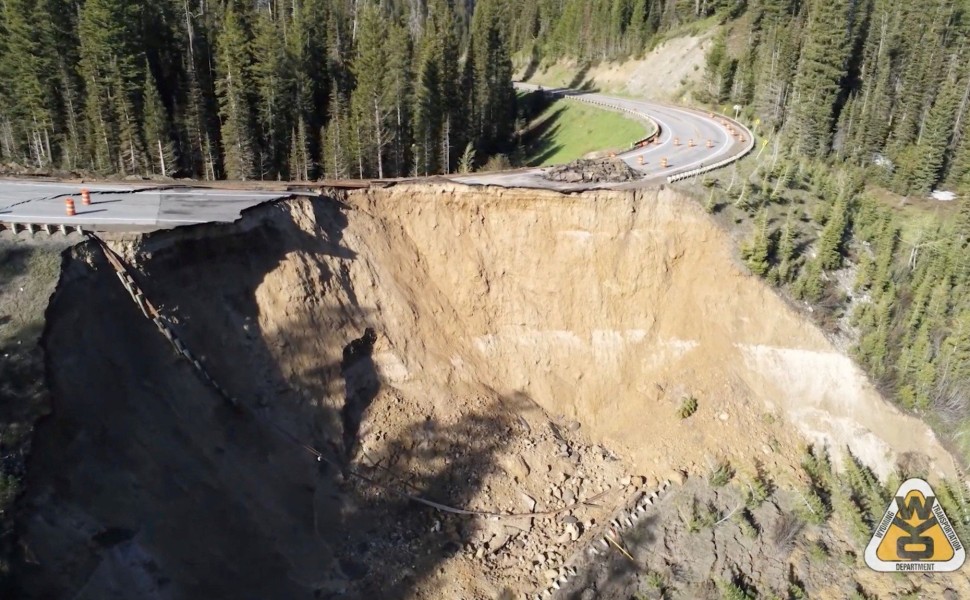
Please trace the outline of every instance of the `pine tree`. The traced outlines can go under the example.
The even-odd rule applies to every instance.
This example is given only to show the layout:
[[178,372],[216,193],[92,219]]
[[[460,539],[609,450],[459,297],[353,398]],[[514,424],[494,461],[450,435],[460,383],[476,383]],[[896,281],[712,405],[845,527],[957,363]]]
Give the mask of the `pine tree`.
[[789,216],[782,229],[777,251],[777,256],[778,264],[777,268],[778,278],[780,283],[787,283],[791,281],[795,271],[795,266],[796,252],[794,231]]
[[877,379],[883,378],[890,367],[889,355],[890,351],[889,341],[894,311],[896,290],[891,286],[886,293],[880,296],[878,302],[871,312],[872,322],[865,330],[860,339],[856,353],[861,362],[868,367],[870,374]]
[[797,297],[808,302],[817,302],[822,299],[825,291],[825,286],[822,276],[822,270],[817,259],[807,261],[793,289]]
[[512,87],[512,61],[506,33],[502,19],[507,0],[482,0],[477,3],[472,25],[471,42],[475,62],[474,71],[474,93],[477,105],[473,107],[470,126],[471,138],[477,140],[479,149],[486,154],[498,152],[511,137],[514,126],[516,111],[515,93]]
[[225,172],[229,179],[252,179],[256,173],[255,164],[255,146],[251,120],[253,114],[250,102],[249,93],[252,88],[250,71],[251,64],[249,35],[234,3],[230,3],[226,9],[217,41],[216,68],[218,75],[216,84],[219,101],[219,112],[221,120],[221,133]]
[[[466,115],[462,108],[460,93],[461,89],[461,73],[459,67],[459,42],[455,33],[454,17],[451,11],[443,8],[437,18],[436,27],[439,33],[440,49],[439,65],[440,71],[440,86],[439,95],[444,114],[442,119],[441,140],[441,170],[446,173],[453,171],[467,135],[467,126],[464,120]],[[511,69],[508,81],[511,82]]]
[[304,118],[300,115],[296,128],[290,133],[291,145],[288,163],[289,169],[289,179],[300,181],[306,181],[310,179],[310,173],[313,167],[313,163],[310,152],[309,141],[306,124]]
[[178,153],[184,169],[207,180],[215,179],[218,175],[219,154],[218,149],[219,123],[217,102],[214,96],[214,83],[211,70],[213,60],[210,40],[208,34],[210,16],[206,13],[195,13],[187,3],[182,5],[177,21],[184,24],[184,30],[179,31],[174,39],[186,50],[180,58],[181,76],[176,79],[175,85],[185,90],[174,116],[175,126],[179,140]]
[[721,79],[723,71],[723,64],[729,60],[727,54],[725,34],[723,32],[715,36],[705,57],[705,81],[707,94],[713,102],[717,103],[724,102],[720,97],[723,87]]
[[953,125],[961,91],[959,83],[951,79],[944,85],[929,112],[919,144],[919,159],[914,166],[913,178],[909,186],[911,190],[920,193],[928,193],[939,180],[945,160],[945,155],[953,133]]
[[145,88],[143,93],[144,105],[144,128],[151,171],[164,177],[171,177],[177,169],[175,150],[170,133],[171,129],[170,122],[153,77],[146,66]]
[[819,239],[817,248],[819,267],[824,270],[832,270],[840,268],[842,263],[842,248],[848,223],[847,213],[848,209],[847,203],[841,196],[832,206],[828,219]]
[[294,89],[296,108],[302,118],[309,155],[307,163],[309,176],[313,174],[315,165],[322,165],[322,148],[314,137],[326,123],[330,91],[330,60],[328,56],[330,12],[328,0],[301,0],[295,7],[287,41],[289,45],[289,53],[294,65]]
[[880,297],[887,290],[892,279],[892,268],[898,244],[899,231],[888,218],[883,221],[883,227],[874,244],[876,251],[876,256],[872,286],[871,287],[875,296]]
[[944,340],[935,366],[938,372],[938,386],[936,392],[938,408],[943,409],[945,417],[951,422],[966,418],[966,412],[970,404],[970,308],[964,308],[954,319],[949,335]]
[[798,41],[801,35],[801,24],[799,20],[791,23],[772,23],[763,35],[764,40],[757,48],[755,87],[753,97],[754,107],[769,128],[779,128],[784,121],[798,62],[799,52]]
[[349,164],[354,153],[351,135],[350,119],[346,101],[335,83],[330,86],[331,91],[329,100],[330,116],[327,126],[322,130],[321,141],[322,152],[321,157],[322,167],[326,177],[334,179],[342,179],[350,176]]
[[809,156],[824,156],[830,148],[835,107],[840,88],[840,83],[847,73],[847,61],[849,49],[850,13],[850,2],[846,0],[833,0],[829,2],[817,2],[810,5],[808,28],[795,82],[792,118],[799,152]]
[[416,168],[414,175],[426,175],[437,171],[439,157],[443,155],[440,151],[440,132],[442,128],[441,110],[440,83],[441,76],[439,60],[439,42],[434,31],[428,28],[422,41],[418,62],[417,80],[415,89],[414,130],[416,149],[414,159]]
[[45,14],[43,3],[36,0],[7,0],[3,14],[6,46],[0,69],[10,88],[10,93],[6,95],[9,112],[7,116],[11,121],[11,130],[6,153],[13,156],[19,154],[18,150],[24,150],[32,166],[43,168],[50,166],[54,160],[52,142],[54,134],[55,116],[54,91],[56,83],[53,77],[56,73],[56,58],[53,53],[53,34],[49,15]]
[[289,137],[294,125],[294,104],[292,100],[295,96],[292,66],[285,45],[283,32],[270,10],[260,10],[256,18],[255,37],[253,41],[253,61],[251,70],[252,82],[255,89],[256,124],[258,129],[259,141],[257,150],[260,178],[276,179],[288,172],[286,164],[291,146]]
[[388,52],[386,81],[387,93],[391,103],[390,129],[390,150],[389,163],[391,174],[398,176],[407,175],[411,164],[411,150],[412,138],[411,131],[413,99],[413,51],[410,37],[406,28],[399,24],[392,24],[389,29],[387,46]]
[[762,207],[756,220],[751,239],[741,248],[742,258],[754,274],[762,277],[767,275],[770,265],[770,260],[772,240],[768,231],[767,218],[767,211]]
[[143,63],[138,51],[141,42],[138,27],[141,17],[141,5],[123,0],[88,0],[83,5],[79,22],[81,74],[84,80],[87,108],[88,140],[94,147],[94,165],[101,171],[116,169],[123,173],[138,173],[145,167],[146,158],[142,139],[140,105],[141,81],[145,75],[140,68]]
[[388,60],[386,49],[388,33],[387,24],[376,7],[368,5],[360,9],[356,53],[351,68],[356,81],[356,87],[351,99],[351,108],[354,125],[360,133],[360,141],[358,163],[364,165],[362,173],[374,174],[381,179],[385,176],[385,153],[390,143],[390,119],[393,108],[393,98],[389,97],[385,66]]
[[970,195],[970,119],[965,123],[964,130],[960,142],[954,151],[952,161],[949,167],[947,178],[948,183],[956,189],[958,193],[965,197]]
[[60,83],[62,94],[64,117],[64,132],[61,144],[62,168],[69,171],[74,171],[88,166],[88,158],[84,150],[84,141],[82,135],[82,104],[75,76],[70,73],[62,58],[60,69]]

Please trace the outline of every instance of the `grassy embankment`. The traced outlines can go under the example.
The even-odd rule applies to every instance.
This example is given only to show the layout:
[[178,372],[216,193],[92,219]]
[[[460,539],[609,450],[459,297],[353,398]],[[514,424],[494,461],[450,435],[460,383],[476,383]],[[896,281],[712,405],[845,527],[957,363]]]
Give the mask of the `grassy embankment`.
[[522,164],[526,166],[543,166],[566,163],[591,154],[604,155],[612,151],[628,150],[632,143],[649,135],[653,128],[646,122],[627,117],[619,113],[594,107],[574,101],[561,100],[551,104],[539,116],[532,120],[524,137],[524,154]]

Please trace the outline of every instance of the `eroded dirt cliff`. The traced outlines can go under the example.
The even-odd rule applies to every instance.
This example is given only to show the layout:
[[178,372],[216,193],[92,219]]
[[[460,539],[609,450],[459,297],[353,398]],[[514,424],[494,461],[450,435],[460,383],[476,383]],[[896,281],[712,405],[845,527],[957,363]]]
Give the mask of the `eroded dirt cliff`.
[[[49,309],[44,343],[54,408],[37,430],[19,526],[22,550],[16,579],[25,597],[254,598],[386,597],[469,598],[541,591],[549,567],[570,558],[638,484],[705,472],[718,460],[760,465],[793,482],[804,441],[827,442],[836,454],[847,448],[879,474],[887,474],[901,460],[936,475],[950,472],[950,460],[924,425],[887,405],[852,364],[765,286],[736,266],[729,240],[698,207],[671,190],[575,195],[424,184],[336,193],[328,197],[295,199],[250,209],[237,223],[186,228],[110,244],[131,267],[137,281],[209,373],[245,407],[237,412],[206,384],[133,303],[96,245],[75,247]],[[511,513],[554,511],[587,499],[589,503],[557,514],[500,519],[444,514],[405,499],[402,492],[477,511]],[[698,399],[697,414],[684,421],[676,412],[688,394]],[[324,453],[318,462],[301,444]]]

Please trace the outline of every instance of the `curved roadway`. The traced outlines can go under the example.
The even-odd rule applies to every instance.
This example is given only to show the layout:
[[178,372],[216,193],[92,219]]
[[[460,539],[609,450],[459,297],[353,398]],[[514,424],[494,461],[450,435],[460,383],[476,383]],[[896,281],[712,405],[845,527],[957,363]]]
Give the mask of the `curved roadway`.
[[[0,231],[34,231],[55,226],[69,226],[64,232],[82,227],[93,230],[142,231],[208,222],[228,222],[237,219],[243,209],[321,187],[360,187],[361,182],[309,182],[296,189],[283,184],[267,191],[265,184],[234,182],[229,190],[206,187],[131,185],[121,183],[95,184],[0,179]],[[621,153],[618,157],[643,174],[642,180],[626,184],[556,182],[543,177],[548,168],[519,169],[505,172],[447,176],[450,180],[466,184],[539,188],[569,191],[597,188],[625,188],[655,185],[719,167],[741,157],[754,146],[750,131],[735,121],[709,113],[642,100],[635,100],[563,89],[547,90],[561,96],[632,114],[636,118],[652,121],[659,127],[659,135],[648,144]],[[75,199],[76,216],[66,216],[65,201],[69,196]],[[81,204],[80,189],[89,188],[92,205]],[[533,90],[538,86],[516,83],[518,89]],[[631,127],[631,138],[640,135],[640,129]]]
[[[677,179],[684,174],[691,174],[698,170],[709,170],[741,157],[753,148],[752,134],[745,126],[732,119],[711,113],[644,100],[636,100],[564,89],[547,89],[546,92],[609,109],[631,113],[637,118],[649,119],[659,127],[659,134],[653,142],[644,147],[630,150],[617,155],[629,165],[643,174],[643,180],[627,185],[581,183],[573,184],[552,182],[542,176],[549,168],[536,168],[509,172],[451,177],[457,181],[472,184],[550,188],[566,190],[612,187],[639,187]],[[516,82],[516,88],[526,91],[538,90],[539,86]]]

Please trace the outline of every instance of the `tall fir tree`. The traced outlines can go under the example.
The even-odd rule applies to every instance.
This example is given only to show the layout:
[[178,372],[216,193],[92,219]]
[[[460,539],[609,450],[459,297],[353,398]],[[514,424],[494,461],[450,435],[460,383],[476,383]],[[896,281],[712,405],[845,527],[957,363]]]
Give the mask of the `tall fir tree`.
[[42,0],[8,0],[3,10],[5,49],[0,67],[11,93],[4,94],[6,108],[2,109],[12,126],[7,151],[11,156],[24,155],[32,166],[42,168],[50,167],[54,160],[53,138],[55,134],[56,109],[55,96],[57,67],[51,22]]
[[831,145],[836,105],[840,90],[840,83],[847,73],[851,6],[849,0],[833,0],[829,2],[817,2],[810,5],[807,31],[794,85],[793,98],[792,124],[798,151],[808,156],[825,156]]
[[277,179],[288,173],[287,162],[291,148],[290,136],[295,122],[294,110],[298,105],[293,102],[295,95],[295,79],[290,58],[285,45],[283,27],[271,9],[272,4],[259,11],[255,19],[255,31],[252,47],[253,59],[251,73],[255,94],[256,131],[259,141],[256,150],[259,178]]
[[256,174],[255,153],[255,143],[252,124],[253,113],[250,100],[252,86],[251,75],[252,61],[250,53],[250,34],[235,2],[229,2],[223,16],[221,29],[217,38],[216,69],[218,78],[216,82],[221,122],[221,134],[225,173],[229,179],[253,179]]
[[354,129],[358,140],[357,157],[361,177],[372,174],[380,178],[385,177],[385,155],[392,141],[391,118],[395,100],[389,95],[388,74],[386,67],[388,61],[387,48],[388,24],[375,5],[366,4],[358,12],[357,50],[351,68],[356,84],[351,100],[351,109]]
[[507,0],[482,0],[477,3],[472,25],[471,40],[474,62],[474,94],[477,104],[473,106],[470,118],[470,137],[476,139],[481,153],[490,154],[501,150],[504,143],[510,139],[513,131],[516,111],[515,94],[512,85],[512,65],[505,27],[503,22],[507,8]]
[[147,75],[145,79],[144,94],[144,128],[150,167],[153,173],[166,177],[172,177],[178,169],[174,144],[172,140],[170,120],[157,88],[156,82],[150,71],[146,68]]
[[84,81],[87,110],[87,139],[93,147],[94,165],[97,169],[108,172],[137,173],[146,166],[141,127],[140,96],[144,74],[141,69],[143,59],[139,60],[141,4],[130,0],[88,0],[83,5],[79,22],[80,50],[80,71]]

